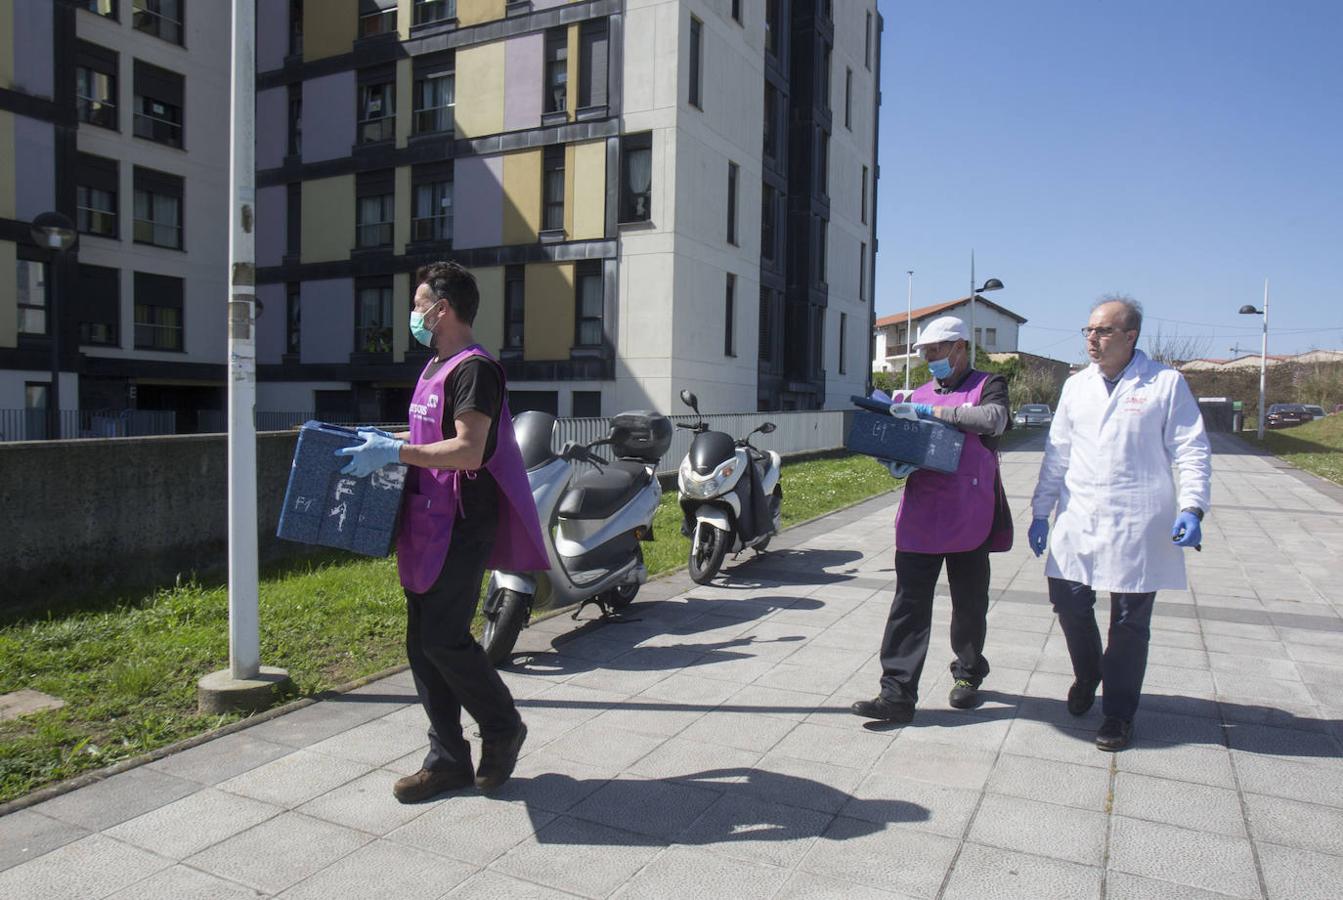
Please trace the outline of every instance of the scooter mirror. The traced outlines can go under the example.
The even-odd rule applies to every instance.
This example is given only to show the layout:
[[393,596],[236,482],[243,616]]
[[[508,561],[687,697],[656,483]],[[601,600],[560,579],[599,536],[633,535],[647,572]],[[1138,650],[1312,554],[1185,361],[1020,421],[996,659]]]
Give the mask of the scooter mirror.
[[694,393],[690,392],[689,390],[683,389],[680,393],[681,400],[694,411],[698,413],[697,399]]
[[775,423],[770,422],[765,422],[756,430],[763,434],[768,434],[773,433],[776,429]]

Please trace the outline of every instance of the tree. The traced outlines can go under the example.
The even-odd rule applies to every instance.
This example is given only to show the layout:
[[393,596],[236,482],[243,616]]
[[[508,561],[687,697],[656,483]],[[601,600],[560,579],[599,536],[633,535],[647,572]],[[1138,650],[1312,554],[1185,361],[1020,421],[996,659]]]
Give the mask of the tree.
[[1152,359],[1172,367],[1177,367],[1183,363],[1204,357],[1211,343],[1211,339],[1192,336],[1182,336],[1177,328],[1167,333],[1159,323],[1155,330],[1146,337],[1147,355]]

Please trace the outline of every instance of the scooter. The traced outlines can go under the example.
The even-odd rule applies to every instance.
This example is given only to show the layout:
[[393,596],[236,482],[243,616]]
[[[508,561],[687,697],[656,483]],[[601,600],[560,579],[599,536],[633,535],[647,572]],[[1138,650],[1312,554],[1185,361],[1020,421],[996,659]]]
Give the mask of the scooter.
[[[538,573],[495,571],[489,580],[483,605],[484,625],[481,643],[495,665],[506,661],[535,609],[579,604],[575,617],[589,604],[597,604],[605,617],[629,605],[648,576],[640,542],[654,540],[652,522],[662,494],[655,468],[672,441],[671,420],[655,412],[635,411],[614,416],[608,437],[586,444],[567,442],[558,454],[552,450],[555,416],[532,410],[514,417],[514,428],[541,525],[550,568]],[[608,460],[593,451],[609,445],[615,460]]]
[[727,433],[710,430],[699,411],[696,395],[683,389],[679,396],[700,418],[696,424],[676,423],[695,432],[690,448],[678,471],[678,500],[683,512],[682,533],[692,538],[687,565],[691,579],[699,584],[707,584],[719,570],[728,551],[736,555],[748,548],[763,553],[775,533],[781,530],[781,456],[775,451],[760,451],[749,442],[754,433],[769,434],[776,430],[773,422],[765,422],[743,438],[734,441]]

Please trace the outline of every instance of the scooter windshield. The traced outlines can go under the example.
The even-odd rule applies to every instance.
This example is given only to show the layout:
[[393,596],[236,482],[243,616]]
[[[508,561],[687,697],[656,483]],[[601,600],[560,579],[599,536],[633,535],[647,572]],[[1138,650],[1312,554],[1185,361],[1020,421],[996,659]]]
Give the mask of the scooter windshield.
[[732,438],[724,432],[707,431],[694,436],[688,455],[692,469],[699,475],[706,475],[712,472],[720,465],[735,455],[735,444]]

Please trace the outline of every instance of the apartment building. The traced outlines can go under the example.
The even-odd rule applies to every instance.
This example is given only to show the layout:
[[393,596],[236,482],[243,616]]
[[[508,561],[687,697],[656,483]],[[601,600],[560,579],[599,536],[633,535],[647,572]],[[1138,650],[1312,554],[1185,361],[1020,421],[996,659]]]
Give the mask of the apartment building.
[[868,380],[871,348],[880,20],[872,0],[839,4],[826,0],[258,0],[257,117],[258,412],[313,412],[323,419],[398,420],[427,353],[408,337],[413,270],[430,260],[455,259],[475,271],[483,294],[476,334],[505,363],[512,407],[588,417],[643,407],[674,411],[682,387],[696,391],[706,411],[813,408],[842,403]]
[[[63,419],[64,437],[117,432],[115,420],[129,410],[163,411],[174,431],[206,430],[223,420],[227,238],[229,48],[229,4],[180,0],[1,0],[0,5],[0,410],[42,410],[49,404],[52,367],[58,368],[60,409],[87,413]],[[62,254],[38,246],[30,235],[31,220],[48,210],[61,213],[77,226],[78,244]],[[41,415],[6,422],[25,437],[46,437]],[[86,414],[101,413],[102,431]]]

